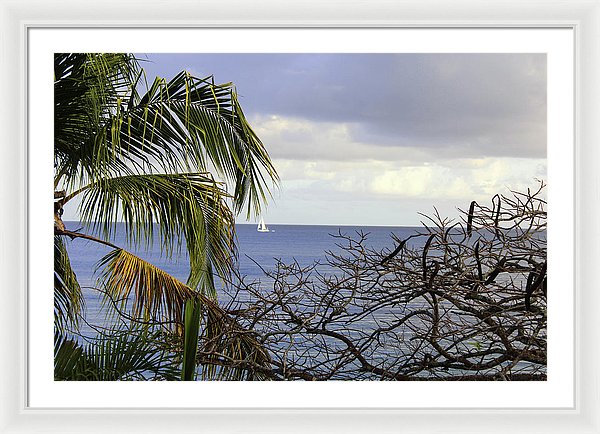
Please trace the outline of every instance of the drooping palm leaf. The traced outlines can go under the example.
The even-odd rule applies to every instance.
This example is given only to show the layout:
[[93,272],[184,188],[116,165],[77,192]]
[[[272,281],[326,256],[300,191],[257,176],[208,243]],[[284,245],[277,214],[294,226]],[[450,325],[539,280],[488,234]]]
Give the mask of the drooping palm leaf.
[[[203,323],[203,330],[201,338],[203,350],[211,354],[200,359],[200,363],[208,361],[203,368],[203,379],[254,379],[261,378],[260,374],[240,365],[228,366],[228,364],[221,366],[219,360],[224,357],[228,360],[247,361],[263,367],[269,367],[270,358],[265,349],[257,342],[249,331],[245,330],[238,324],[214,301],[204,295],[195,293],[189,287],[150,263],[122,249],[115,249],[103,258],[97,266],[104,268],[98,280],[99,285],[108,293],[113,300],[120,300],[119,309],[130,311],[133,316],[148,321],[162,321],[182,326],[184,322],[184,307],[187,301],[194,300],[202,315],[192,306],[184,330],[191,330]],[[188,355],[193,354],[194,336],[198,339],[198,333],[190,333],[184,345]],[[185,367],[187,378],[192,374],[194,365],[188,360]]]
[[184,174],[138,175],[104,179],[92,184],[84,191],[80,209],[82,217],[108,237],[114,232],[120,215],[124,217],[126,232],[134,246],[150,245],[157,230],[163,251],[168,255],[181,246],[183,238],[190,258],[190,273],[187,283],[190,287],[214,294],[213,271],[225,278],[230,271],[235,254],[234,235],[234,217],[225,202],[226,194],[207,174],[188,173]]
[[54,236],[54,317],[56,326],[62,331],[67,325],[77,328],[79,322],[79,318],[84,305],[84,300],[79,283],[75,274],[71,267],[69,258],[63,238],[59,236]]
[[183,307],[186,300],[194,296],[194,291],[183,283],[154,265],[123,249],[115,249],[102,258],[97,265],[102,271],[98,278],[98,284],[112,299],[120,301],[120,309],[127,310],[131,307],[132,316],[146,320],[165,321],[183,324]]

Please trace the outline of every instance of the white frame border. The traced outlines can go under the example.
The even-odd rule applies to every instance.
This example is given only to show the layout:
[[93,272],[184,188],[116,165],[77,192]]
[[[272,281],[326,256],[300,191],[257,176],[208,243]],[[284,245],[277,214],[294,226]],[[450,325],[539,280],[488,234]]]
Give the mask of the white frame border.
[[[27,40],[28,100],[28,212],[29,264],[36,264],[28,272],[28,375],[28,405],[32,408],[176,408],[231,409],[237,408],[400,409],[529,409],[574,408],[574,350],[573,261],[568,268],[563,266],[564,258],[573,258],[573,169],[574,31],[570,28],[341,28],[125,28],[29,27]],[[201,50],[219,53],[234,52],[288,52],[485,53],[546,53],[548,114],[547,173],[550,180],[562,178],[567,182],[552,181],[547,197],[550,210],[548,244],[550,251],[549,266],[552,277],[550,287],[548,357],[549,381],[517,382],[405,382],[399,390],[397,382],[246,382],[158,383],[136,382],[54,382],[52,372],[52,312],[47,308],[52,302],[52,292],[44,290],[52,273],[51,200],[47,190],[52,181],[52,158],[53,112],[52,62],[53,52],[194,52],[199,50],[198,41],[212,41],[200,44]]]
[[[37,2],[29,0],[14,1],[0,0],[0,73],[3,101],[0,111],[2,154],[0,165],[2,201],[0,212],[2,225],[0,259],[3,275],[3,301],[0,305],[0,340],[3,344],[0,360],[0,432],[104,432],[109,431],[146,432],[332,432],[481,432],[600,433],[600,386],[598,366],[599,317],[593,310],[599,303],[598,291],[593,287],[595,262],[599,259],[600,224],[595,216],[600,197],[600,180],[594,163],[599,161],[600,128],[596,122],[600,109],[600,0],[525,0],[510,2],[501,0],[405,1],[396,3],[383,0],[361,1],[356,0],[334,1],[303,0],[292,3],[275,0],[236,1],[212,0],[195,3],[183,0],[145,2],[142,10],[135,0],[93,2],[72,0]],[[576,406],[574,410],[182,410],[36,410],[26,407],[25,396],[25,324],[27,180],[26,114],[26,79],[24,75],[27,28],[47,27],[432,27],[574,27],[576,36],[575,167],[576,383]]]

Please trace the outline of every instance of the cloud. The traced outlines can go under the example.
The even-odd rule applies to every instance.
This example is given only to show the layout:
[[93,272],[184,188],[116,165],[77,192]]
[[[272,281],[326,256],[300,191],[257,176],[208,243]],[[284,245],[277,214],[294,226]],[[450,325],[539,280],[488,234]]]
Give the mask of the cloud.
[[[505,157],[501,149],[496,152],[492,152],[484,147],[474,147],[470,148],[446,146],[428,146],[412,142],[404,143],[399,142],[394,146],[376,140],[376,138],[354,134],[356,124],[335,122],[316,121],[276,115],[266,116],[252,116],[251,123],[273,158],[308,161],[320,160],[343,161],[374,160],[396,161],[406,164],[447,160],[466,159],[472,161],[476,159],[494,156]],[[525,152],[514,152],[511,156],[521,158],[533,157]]]
[[405,167],[386,170],[374,177],[371,185],[373,193],[401,197],[412,197],[431,198],[433,203],[436,199],[445,198],[461,198],[470,197],[477,200],[486,199],[498,192],[504,191],[509,187],[518,189],[526,188],[532,185],[535,178],[545,179],[545,160],[502,158],[470,161],[466,160],[456,161],[453,166],[436,164],[417,167]]
[[546,164],[544,159],[497,158],[446,160],[444,164],[432,163],[424,163],[417,165],[402,165],[395,162],[378,160],[346,162],[317,161],[313,162],[300,162],[292,160],[275,160],[283,181],[283,188],[287,194],[309,197],[319,196],[347,200],[351,197],[355,199],[396,199],[419,198],[426,199],[433,203],[439,199],[457,198],[486,199],[507,188],[524,189],[533,185],[536,179],[546,179]]
[[365,224],[390,225],[418,223],[417,211],[430,211],[434,205],[444,214],[453,214],[456,206],[468,206],[470,200],[487,201],[496,193],[505,193],[510,189],[523,190],[534,185],[534,178],[546,179],[546,56],[542,54],[178,54],[148,55],[156,63],[147,65],[149,75],[172,76],[182,69],[189,69],[199,76],[214,74],[216,82],[234,81],[247,117],[269,152],[282,179],[281,191],[275,193],[275,201],[265,213],[271,223]]
[[441,215],[453,218],[458,216],[457,207],[465,209],[472,200],[487,204],[496,193],[508,194],[510,189],[525,191],[528,187],[535,188],[537,179],[546,179],[546,164],[544,159],[507,158],[445,160],[441,163],[423,163],[405,166],[392,161],[325,161],[275,160],[283,181],[281,189],[265,212],[265,218],[272,223],[305,223],[362,225],[418,225],[421,218],[417,212],[431,213],[435,205]]
[[[188,55],[150,55],[157,63],[184,64],[201,76],[213,74],[218,82],[234,81],[240,93],[242,105],[250,117],[265,117],[270,115],[319,123],[344,125],[344,133],[351,141],[382,146],[438,149],[451,154],[544,158],[546,143],[546,57],[542,54],[476,54],[210,54]],[[172,66],[162,72],[174,73],[177,68]]]

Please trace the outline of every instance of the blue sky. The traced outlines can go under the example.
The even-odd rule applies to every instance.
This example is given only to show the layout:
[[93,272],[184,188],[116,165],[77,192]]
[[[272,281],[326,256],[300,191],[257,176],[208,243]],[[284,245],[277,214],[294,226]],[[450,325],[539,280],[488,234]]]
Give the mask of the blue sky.
[[471,200],[489,201],[494,194],[535,186],[535,178],[546,179],[546,56],[541,54],[138,54],[150,80],[155,76],[169,78],[184,69],[199,77],[214,75],[216,82],[234,82],[247,117],[267,148],[282,179],[281,188],[277,190],[264,215],[266,223],[370,225],[398,226],[420,224],[419,212],[432,213],[434,205],[444,216],[456,217],[456,207],[466,208]]

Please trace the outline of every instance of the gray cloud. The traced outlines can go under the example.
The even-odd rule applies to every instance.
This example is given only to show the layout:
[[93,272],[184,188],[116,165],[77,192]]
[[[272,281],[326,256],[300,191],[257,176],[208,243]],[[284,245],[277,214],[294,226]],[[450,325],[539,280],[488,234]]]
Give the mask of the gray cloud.
[[349,139],[355,142],[376,144],[380,146],[424,148],[433,150],[447,156],[510,156],[544,158],[546,154],[546,57],[542,54],[222,54],[178,55],[148,55],[155,64],[147,64],[149,72],[169,76],[184,66],[199,75],[214,74],[217,81],[235,81],[242,98],[242,103],[248,115],[253,116],[276,114],[316,122],[337,122],[349,124]]

